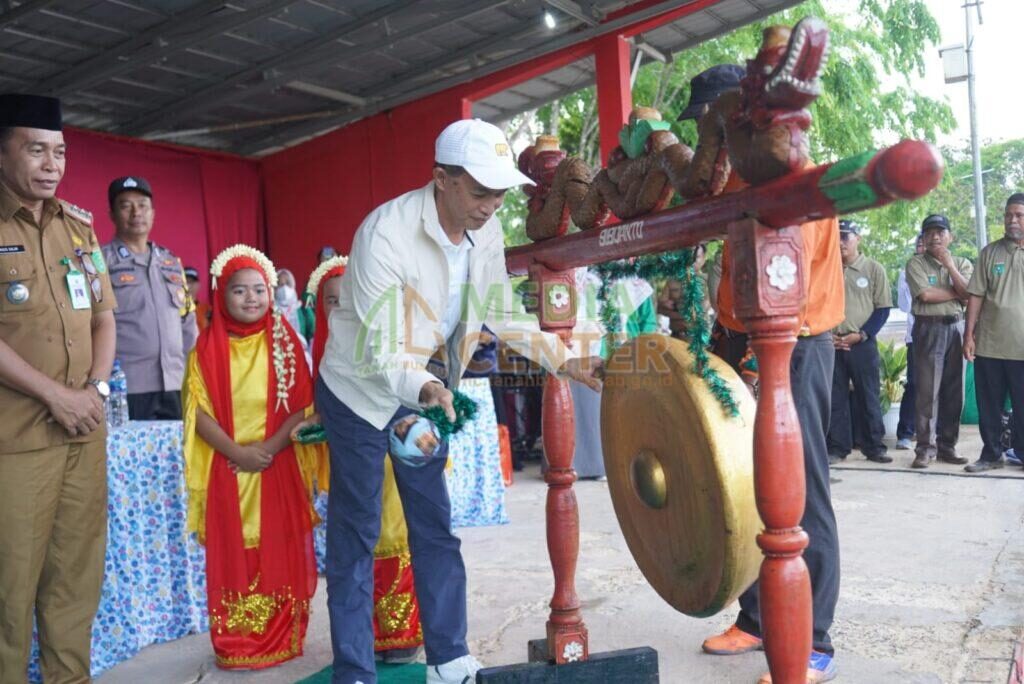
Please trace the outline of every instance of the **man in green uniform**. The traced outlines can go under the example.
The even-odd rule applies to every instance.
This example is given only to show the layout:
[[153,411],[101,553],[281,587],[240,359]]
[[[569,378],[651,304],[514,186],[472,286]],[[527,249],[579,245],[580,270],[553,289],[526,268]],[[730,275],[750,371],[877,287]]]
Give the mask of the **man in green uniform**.
[[968,286],[969,299],[964,345],[964,358],[974,362],[976,392],[983,449],[978,461],[964,467],[969,472],[981,472],[1004,466],[1000,443],[1002,429],[1000,416],[1008,392],[1010,396],[1013,410],[1013,447],[1016,454],[1024,454],[1024,193],[1016,193],[1008,199],[1004,215],[1005,234],[1003,238],[990,244],[981,251],[976,268]]
[[968,461],[956,453],[963,402],[963,357],[964,305],[968,297],[967,287],[973,271],[970,261],[961,257],[954,257],[949,250],[952,239],[949,221],[944,215],[934,214],[925,218],[921,226],[926,252],[914,256],[907,262],[906,279],[912,298],[912,312],[915,318],[912,334],[914,342],[914,372],[916,387],[916,455],[911,467],[925,469],[935,458],[948,463],[963,464]]
[[[860,448],[869,461],[888,464],[892,460],[883,441],[885,432],[880,406],[880,360],[876,337],[887,319],[892,300],[889,282],[884,268],[876,261],[859,252],[861,227],[852,221],[842,219],[839,223],[841,256],[843,263],[845,302],[845,319],[833,332],[833,343],[836,349],[832,391],[831,418],[827,441],[830,464],[845,459],[852,449],[854,424],[864,425]],[[850,383],[853,387],[851,405]]]
[[89,212],[54,198],[65,167],[65,145],[61,130],[60,103],[57,99],[4,93],[0,97],[0,402],[4,419],[0,440],[0,683],[25,681],[34,617],[38,626],[42,674],[47,683],[89,682],[91,626],[99,601],[104,565],[107,502],[105,401],[115,345],[114,297]]

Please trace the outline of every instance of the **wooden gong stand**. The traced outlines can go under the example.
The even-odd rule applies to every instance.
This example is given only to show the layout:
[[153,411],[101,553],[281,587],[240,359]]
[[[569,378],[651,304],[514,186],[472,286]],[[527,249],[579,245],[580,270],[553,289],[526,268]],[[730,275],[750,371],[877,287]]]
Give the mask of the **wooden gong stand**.
[[[776,684],[803,684],[812,641],[811,586],[802,553],[810,541],[799,525],[804,511],[805,487],[801,431],[790,387],[790,361],[809,274],[805,273],[800,223],[883,205],[898,199],[914,199],[930,192],[941,180],[943,164],[936,150],[926,143],[906,140],[890,148],[809,169],[727,195],[698,200],[633,221],[506,250],[507,270],[513,274],[528,274],[539,304],[537,313],[542,328],[568,340],[575,322],[575,296],[570,298],[568,314],[550,307],[547,294],[553,287],[574,292],[573,268],[607,261],[689,247],[709,239],[726,238],[731,246],[736,313],[745,326],[758,359],[760,390],[754,429],[754,470],[757,507],[765,529],[756,539],[765,556],[760,571],[761,623],[769,669]],[[574,582],[579,548],[579,514],[573,484],[577,476],[572,468],[575,420],[569,382],[550,374],[545,381],[542,409],[543,445],[548,462],[546,514],[547,543],[554,576],[554,588],[547,625],[547,659],[559,665],[588,659],[588,636]]]

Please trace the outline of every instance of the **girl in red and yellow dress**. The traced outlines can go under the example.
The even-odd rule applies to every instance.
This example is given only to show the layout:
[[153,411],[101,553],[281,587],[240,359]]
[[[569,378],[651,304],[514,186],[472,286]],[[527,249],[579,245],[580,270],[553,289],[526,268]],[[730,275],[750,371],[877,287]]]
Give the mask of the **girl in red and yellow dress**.
[[[418,605],[413,584],[413,571],[407,538],[408,534],[403,511],[393,473],[390,457],[384,457],[385,472],[382,499],[381,534],[374,552],[374,644],[377,658],[392,663],[409,662],[417,656],[423,641]],[[306,293],[316,296],[315,313],[316,318],[312,348],[313,370],[315,378],[325,347],[328,334],[328,320],[331,310],[338,306],[341,278],[345,271],[346,257],[336,256],[320,264],[310,277]]]
[[317,518],[311,505],[312,483],[324,449],[292,444],[289,434],[311,406],[314,392],[298,336],[270,305],[277,274],[269,259],[251,247],[237,245],[222,252],[213,262],[213,316],[189,357],[184,390],[184,452],[189,501],[188,524],[206,547],[207,591],[211,638],[218,666],[227,669],[256,669],[274,666],[302,654],[310,604],[317,582],[312,533]]

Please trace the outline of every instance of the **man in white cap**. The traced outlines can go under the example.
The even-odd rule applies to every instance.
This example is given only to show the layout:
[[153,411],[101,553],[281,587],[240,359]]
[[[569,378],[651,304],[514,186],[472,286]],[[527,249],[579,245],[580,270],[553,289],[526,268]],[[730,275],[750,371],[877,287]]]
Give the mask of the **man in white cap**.
[[[499,129],[481,120],[462,120],[449,125],[437,139],[431,183],[379,206],[364,221],[356,233],[340,295],[340,304],[330,316],[330,333],[316,390],[316,405],[323,420],[331,451],[331,496],[329,500],[327,578],[334,661],[333,684],[376,683],[372,629],[373,551],[380,532],[381,492],[389,429],[395,422],[424,407],[439,406],[454,420],[453,393],[425,368],[438,348],[445,354],[448,385],[455,390],[476,346],[483,323],[516,351],[552,371],[599,389],[599,359],[579,359],[554,335],[541,332],[536,318],[521,312],[506,273],[502,227],[495,216],[508,188],[532,182],[517,170],[509,144]],[[417,468],[394,458],[394,471],[408,527],[428,666],[427,683],[472,682],[480,665],[469,655],[466,640],[466,576],[458,538],[451,532],[449,500],[443,477],[443,456]]]

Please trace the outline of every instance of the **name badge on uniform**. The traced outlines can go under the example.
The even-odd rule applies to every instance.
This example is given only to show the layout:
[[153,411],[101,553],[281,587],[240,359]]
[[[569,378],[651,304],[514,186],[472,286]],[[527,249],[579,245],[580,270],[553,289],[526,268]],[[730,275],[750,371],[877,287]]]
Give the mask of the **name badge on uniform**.
[[70,296],[73,309],[78,310],[91,308],[89,293],[89,286],[85,275],[74,267],[72,260],[68,258],[61,259],[61,264],[67,266],[69,270],[65,276]]
[[26,251],[24,245],[0,245],[0,254],[22,253]]
[[71,270],[66,276],[66,280],[71,298],[72,308],[76,310],[85,309],[89,309],[91,305],[88,292],[89,288],[85,275],[79,271],[75,270]]
[[992,270],[995,276],[1002,276],[1005,272],[1005,262],[994,263]]
[[859,288],[863,289],[868,287],[869,283],[868,278],[861,276],[856,280],[856,284]]
[[933,275],[928,275],[928,284],[931,285],[936,285],[937,283],[937,276]]

